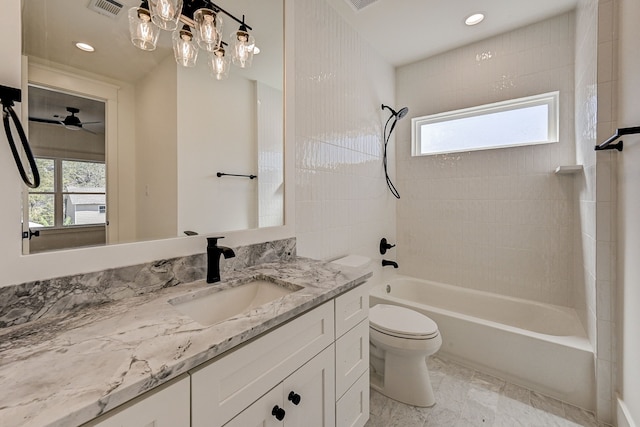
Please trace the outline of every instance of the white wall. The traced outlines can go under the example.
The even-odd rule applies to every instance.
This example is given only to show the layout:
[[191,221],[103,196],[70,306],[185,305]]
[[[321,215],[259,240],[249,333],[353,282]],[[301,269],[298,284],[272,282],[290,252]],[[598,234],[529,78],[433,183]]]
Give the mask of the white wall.
[[[617,159],[621,157],[617,151],[597,152],[595,188],[596,192],[596,273],[595,302],[596,334],[597,414],[599,419],[609,423],[613,421],[614,394],[617,366],[614,333],[616,327],[615,298],[617,284],[615,268],[616,264],[617,226]],[[616,101],[617,71],[617,30],[616,25],[617,5],[614,0],[600,0],[598,4],[597,89],[597,143],[601,143],[610,137],[618,126]]]
[[178,139],[177,122],[178,116],[177,95],[177,66],[173,57],[168,57],[153,71],[136,83],[136,194],[137,240],[145,240],[177,237],[177,213],[178,209],[177,180],[177,143]]
[[574,305],[589,336],[591,342],[595,344],[596,330],[595,312],[596,300],[595,294],[596,272],[596,154],[593,148],[597,140],[596,130],[597,120],[597,18],[598,11],[597,0],[581,2],[576,12],[576,49],[575,90],[576,162],[583,165],[584,170],[582,174],[575,177],[575,187],[574,280],[573,297]]
[[573,111],[574,85],[574,15],[569,13],[398,68],[396,79],[398,107],[408,106],[411,118],[558,90],[560,94],[560,142],[552,144],[411,158],[410,121],[406,119],[397,125],[398,189],[403,196],[398,205],[398,252],[403,273],[446,283],[566,306],[572,305],[573,177],[554,175],[556,166],[575,164]]
[[[640,262],[640,166],[640,135],[624,137],[625,149],[618,157],[618,215],[617,242],[618,266],[617,271],[619,312],[619,363],[620,370],[618,390],[629,411],[633,425],[640,425]],[[637,20],[640,15],[640,3],[636,0],[618,0],[619,7],[618,20],[619,49],[619,64],[617,93],[619,101],[617,105],[618,123],[619,127],[640,126],[640,104],[637,99],[640,92],[640,57],[637,50],[640,32]]]
[[[295,128],[296,150],[296,233],[299,255],[322,259],[336,257],[351,252],[381,259],[378,248],[381,237],[395,241],[395,200],[387,189],[382,168],[382,125],[388,116],[380,110],[381,103],[394,103],[394,70],[342,20],[339,16],[325,1],[311,0],[298,0],[296,4],[295,18],[296,24],[296,117]],[[394,260],[395,254],[392,250],[387,256]]]
[[255,82],[232,72],[227,80],[218,81],[209,76],[209,72],[205,61],[200,60],[197,66],[191,69],[179,68],[178,73],[178,148],[178,231],[191,230],[201,233],[242,229],[252,229],[257,227],[257,182],[246,178],[230,177],[217,178],[216,172],[239,174],[257,174],[256,122],[256,103]]
[[[117,165],[117,171],[118,179],[116,191],[117,195],[117,205],[114,206],[113,200],[108,197],[109,220],[114,216],[117,221],[117,227],[108,226],[107,242],[134,242],[137,234],[136,207],[136,187],[135,183],[136,177],[136,110],[135,87],[131,84],[121,82],[118,94],[118,145],[116,154],[111,152],[111,147],[107,147],[108,163],[114,160]],[[108,182],[108,186],[113,186],[112,182]]]
[[613,419],[613,394],[616,368],[614,331],[615,327],[615,245],[616,237],[615,224],[617,199],[615,170],[617,154],[609,151],[596,153],[593,147],[612,135],[616,127],[615,119],[616,51],[614,47],[616,40],[614,2],[610,0],[580,2],[577,10],[576,41],[576,142],[577,162],[584,165],[584,174],[576,177],[575,194],[575,214],[576,220],[574,270],[574,305],[580,316],[595,351],[597,388],[596,399],[596,411],[599,419],[610,423]]
[[265,227],[278,226],[284,224],[284,213],[282,208],[284,201],[284,178],[282,165],[284,164],[284,152],[282,143],[284,135],[284,123],[282,115],[283,107],[283,92],[260,82],[256,82],[257,98],[257,112],[258,186],[258,227]]

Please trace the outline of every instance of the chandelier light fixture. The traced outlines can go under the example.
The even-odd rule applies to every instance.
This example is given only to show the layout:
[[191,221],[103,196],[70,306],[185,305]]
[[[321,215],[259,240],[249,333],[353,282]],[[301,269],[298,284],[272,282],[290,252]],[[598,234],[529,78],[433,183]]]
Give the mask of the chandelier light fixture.
[[225,50],[221,43],[213,53],[209,53],[209,57],[208,64],[212,76],[218,80],[222,80],[228,77],[230,66],[230,57],[225,55]]
[[[255,39],[249,32],[253,29],[246,24],[244,14],[240,20],[209,0],[142,0],[140,7],[134,7],[129,10],[129,25],[131,40],[134,46],[142,50],[153,51],[156,47],[160,29],[173,32],[172,36],[174,56],[177,63],[185,67],[195,67],[199,50],[203,49],[207,52],[209,68],[213,77],[220,81],[228,76],[231,62],[241,68],[250,68],[253,55],[259,51],[255,45]],[[229,44],[222,41],[223,21],[221,14],[239,23],[239,29],[231,34]],[[231,59],[227,53],[225,46],[229,47]]]

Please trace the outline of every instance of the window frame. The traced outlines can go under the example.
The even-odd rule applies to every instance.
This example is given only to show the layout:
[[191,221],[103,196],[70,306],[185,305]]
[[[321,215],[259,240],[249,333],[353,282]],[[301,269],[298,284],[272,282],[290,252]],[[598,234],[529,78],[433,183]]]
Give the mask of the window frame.
[[[105,195],[106,199],[106,187],[104,192],[72,192],[63,190],[63,166],[64,161],[105,164],[105,182],[106,180],[106,162],[102,161],[50,156],[35,156],[36,159],[52,160],[54,171],[53,191],[38,191],[38,189],[29,189],[27,199],[32,195],[46,195],[53,196],[54,202],[54,214],[53,212],[54,225],[50,226],[34,227],[29,227],[41,230],[56,230],[90,227],[97,227],[106,226],[107,220],[105,216],[105,222],[100,223],[72,224],[65,225],[64,206],[64,197],[70,195]],[[28,215],[31,222],[30,211]],[[105,204],[105,215],[106,213],[106,202]]]
[[[413,157],[426,156],[461,152],[465,152],[514,147],[554,143],[559,141],[559,91],[554,91],[541,94],[503,101],[419,117],[411,118],[411,145]],[[421,127],[425,125],[481,116],[495,113],[513,111],[535,106],[548,105],[547,132],[547,140],[520,142],[509,144],[500,144],[484,146],[470,146],[450,150],[422,152]]]

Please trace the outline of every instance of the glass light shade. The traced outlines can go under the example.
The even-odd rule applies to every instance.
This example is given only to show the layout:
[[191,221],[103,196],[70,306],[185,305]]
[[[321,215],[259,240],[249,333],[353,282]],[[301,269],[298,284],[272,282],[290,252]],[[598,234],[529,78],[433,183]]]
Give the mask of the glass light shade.
[[222,20],[219,15],[212,10],[207,8],[200,8],[194,14],[194,18],[197,41],[200,47],[210,52],[214,52],[216,50],[222,31]]
[[149,4],[152,22],[157,25],[161,29],[171,31],[176,29],[178,27],[178,23],[182,10],[183,0],[149,0]]
[[130,35],[133,45],[140,49],[150,51],[155,50],[160,29],[151,22],[151,15],[148,10],[138,7],[133,7],[128,11]]
[[231,46],[233,46],[233,51],[232,55],[233,63],[241,68],[249,68],[251,65],[254,53],[255,41],[254,37],[247,32],[241,29],[231,34]]
[[177,63],[185,67],[195,67],[198,53],[198,46],[190,30],[185,26],[183,29],[174,31],[172,36],[174,55]]
[[230,60],[229,56],[225,55],[225,50],[221,47],[214,52],[209,54],[209,58],[208,65],[210,69],[212,76],[218,80],[222,80],[227,78],[229,74],[230,64]]

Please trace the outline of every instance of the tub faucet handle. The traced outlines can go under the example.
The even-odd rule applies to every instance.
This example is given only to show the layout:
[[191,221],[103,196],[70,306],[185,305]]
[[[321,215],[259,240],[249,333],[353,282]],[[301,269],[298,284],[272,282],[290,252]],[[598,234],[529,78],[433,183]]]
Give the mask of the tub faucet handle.
[[380,242],[379,248],[380,250],[380,254],[384,255],[388,249],[390,249],[396,246],[395,244],[389,244],[386,238],[382,238]]

